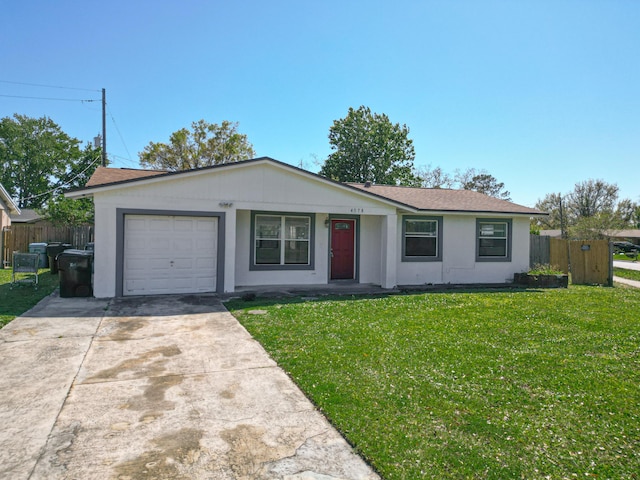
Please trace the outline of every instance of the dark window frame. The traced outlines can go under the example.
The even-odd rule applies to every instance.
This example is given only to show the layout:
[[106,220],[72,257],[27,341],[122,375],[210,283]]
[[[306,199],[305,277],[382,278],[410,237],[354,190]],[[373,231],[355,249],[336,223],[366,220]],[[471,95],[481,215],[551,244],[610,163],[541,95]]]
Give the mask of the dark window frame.
[[[476,237],[475,241],[476,247],[476,262],[511,262],[512,258],[513,223],[511,218],[476,218]],[[506,236],[505,241],[506,251],[506,255],[502,256],[481,255],[481,249],[480,245],[482,237],[480,236],[482,224],[502,224],[506,225]],[[493,238],[491,237],[483,237],[486,238]]]
[[[441,262],[444,247],[443,244],[443,216],[430,216],[408,215],[404,215],[402,218],[402,230],[401,239],[402,249],[401,262]],[[425,256],[407,255],[406,248],[406,241],[407,237],[406,226],[408,220],[412,220],[435,221],[437,225],[437,232],[435,237],[436,239],[436,255],[432,256]]]
[[[315,213],[261,211],[251,211],[250,242],[250,264],[249,266],[251,271],[285,271],[308,270],[314,270],[315,254]],[[271,216],[283,218],[284,217],[302,217],[309,218],[309,237],[308,241],[309,263],[305,264],[257,264],[255,259],[256,241],[256,216]],[[281,237],[278,241],[282,242],[287,241]],[[280,262],[285,261],[282,256]]]

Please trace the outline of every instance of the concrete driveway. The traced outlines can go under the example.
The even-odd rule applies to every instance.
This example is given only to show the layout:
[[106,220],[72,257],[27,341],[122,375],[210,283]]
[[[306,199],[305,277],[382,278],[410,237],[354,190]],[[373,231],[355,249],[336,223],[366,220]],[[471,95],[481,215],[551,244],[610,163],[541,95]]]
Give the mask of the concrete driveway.
[[293,480],[372,479],[378,478],[257,343],[213,295],[142,297],[106,300],[50,297],[0,331],[0,479],[274,479]]

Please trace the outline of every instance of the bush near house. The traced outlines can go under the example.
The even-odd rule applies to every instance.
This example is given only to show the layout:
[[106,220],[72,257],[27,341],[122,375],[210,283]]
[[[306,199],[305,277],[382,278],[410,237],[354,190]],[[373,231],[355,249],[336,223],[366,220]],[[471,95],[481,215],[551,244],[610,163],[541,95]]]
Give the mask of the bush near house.
[[[433,293],[373,298],[324,298],[311,301],[284,299],[228,302],[228,307],[358,450],[386,479],[441,478],[634,478],[640,470],[640,325],[640,289],[573,286],[569,289]],[[267,310],[263,315],[250,314],[248,310]]]

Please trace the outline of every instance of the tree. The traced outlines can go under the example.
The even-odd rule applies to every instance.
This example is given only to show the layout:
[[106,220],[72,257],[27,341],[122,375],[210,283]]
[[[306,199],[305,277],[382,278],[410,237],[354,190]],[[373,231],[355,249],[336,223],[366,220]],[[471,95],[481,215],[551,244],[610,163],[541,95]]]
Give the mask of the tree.
[[496,178],[484,171],[476,173],[471,169],[472,173],[470,178],[461,181],[461,188],[465,190],[471,190],[504,200],[510,200],[510,192],[504,189],[504,182],[498,182]]
[[81,156],[80,141],[67,135],[57,124],[47,117],[31,118],[23,115],[15,114],[13,118],[5,117],[0,120],[0,181],[11,196],[17,200],[19,208],[40,208],[52,197],[55,190],[63,185],[63,180],[77,160]]
[[633,202],[629,199],[624,199],[619,201],[617,205],[615,214],[619,218],[621,223],[626,227],[635,228],[640,228],[640,205]]
[[[63,190],[57,190],[53,196],[47,203],[45,207],[40,210],[45,219],[56,225],[61,225],[70,226],[92,224],[94,221],[94,204],[92,198],[70,199],[64,197]],[[87,182],[97,167],[100,163],[101,155],[101,148],[93,148],[89,143],[82,152],[81,156],[76,163],[72,165],[62,181],[65,190],[73,188],[84,187]]]
[[143,168],[150,168],[174,171],[186,170],[221,164],[236,162],[253,158],[255,154],[252,144],[248,141],[247,136],[238,132],[238,122],[223,121],[221,125],[208,123],[204,120],[200,120],[191,124],[191,131],[185,128],[179,130],[171,134],[169,144],[150,142],[139,155],[140,163]]
[[550,215],[538,219],[537,221],[539,225],[545,229],[560,229],[564,230],[566,219],[566,214],[563,202],[562,194],[558,193],[550,193],[536,203],[535,208],[540,211],[548,213]]
[[595,180],[591,179],[576,184],[573,192],[568,195],[568,207],[572,215],[577,218],[590,217],[603,212],[613,212],[618,196],[619,187],[615,184],[609,184],[602,180]]
[[536,203],[535,208],[550,214],[547,218],[537,219],[538,225],[548,229],[561,228],[573,238],[589,239],[596,238],[602,238],[608,231],[627,228],[635,225],[638,220],[638,205],[628,199],[618,200],[618,188],[616,184],[610,184],[602,180],[595,180],[591,179],[575,184],[573,191],[565,195],[559,193],[548,194]]
[[421,181],[421,186],[425,188],[452,188],[455,182],[454,178],[449,174],[444,172],[440,166],[433,168],[429,165],[418,170],[417,174]]
[[408,138],[409,128],[405,125],[393,124],[385,114],[372,113],[368,107],[361,106],[356,110],[350,108],[345,118],[334,121],[329,132],[329,142],[333,151],[326,160],[319,173],[324,176],[340,182],[358,182],[363,183],[369,181],[379,184],[392,185],[416,185],[420,182],[414,172],[415,153],[412,140]]

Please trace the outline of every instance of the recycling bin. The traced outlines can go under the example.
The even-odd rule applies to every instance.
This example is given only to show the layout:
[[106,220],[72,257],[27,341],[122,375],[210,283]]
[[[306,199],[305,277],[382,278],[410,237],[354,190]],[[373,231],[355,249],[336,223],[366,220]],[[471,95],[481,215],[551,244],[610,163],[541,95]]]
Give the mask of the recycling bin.
[[73,248],[71,244],[59,242],[51,242],[47,244],[46,251],[49,261],[50,270],[51,274],[58,274],[58,269],[57,256],[65,250]]
[[29,253],[37,253],[39,256],[39,265],[38,263],[39,268],[48,268],[48,260],[46,248],[48,243],[29,243]]
[[57,258],[59,273],[60,293],[60,297],[90,297],[93,295],[92,280],[93,252],[84,250],[68,249],[60,253]]

